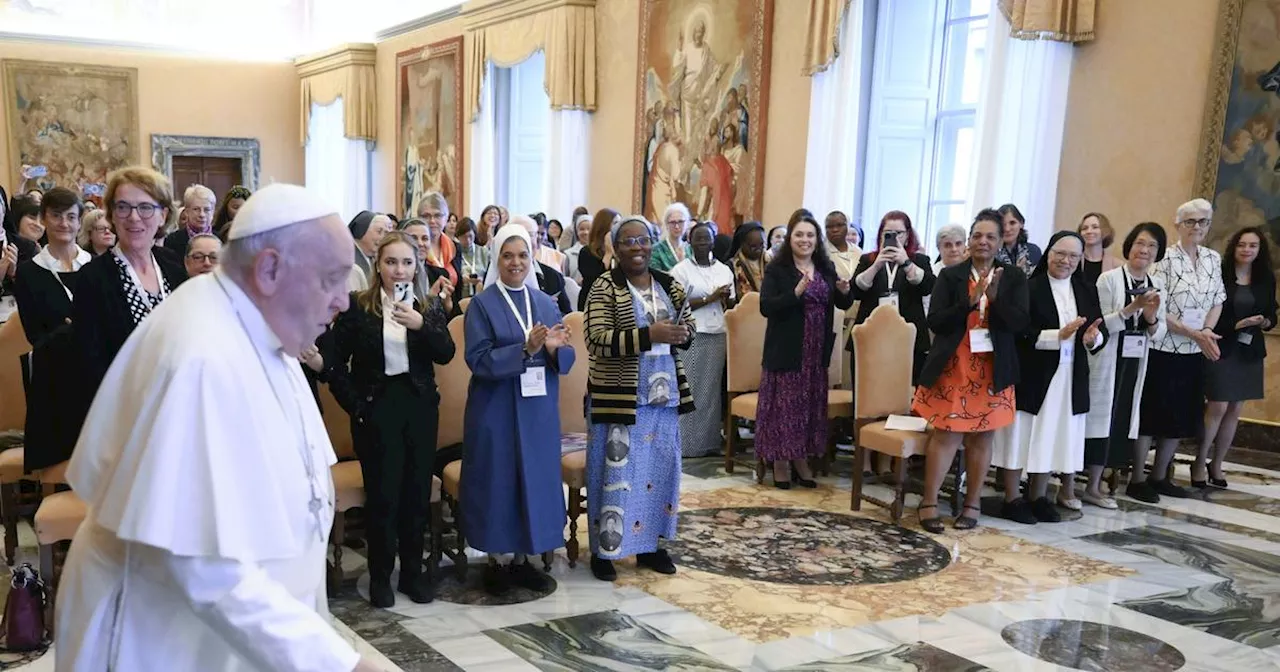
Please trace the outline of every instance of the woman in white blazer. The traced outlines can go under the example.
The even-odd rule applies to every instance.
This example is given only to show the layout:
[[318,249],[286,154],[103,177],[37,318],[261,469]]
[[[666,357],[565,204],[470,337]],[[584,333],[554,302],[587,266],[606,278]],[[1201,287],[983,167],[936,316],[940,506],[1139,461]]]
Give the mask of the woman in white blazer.
[[1112,336],[1103,348],[1090,354],[1090,408],[1086,420],[1085,466],[1089,477],[1088,487],[1081,497],[1083,501],[1107,509],[1117,509],[1115,501],[1101,492],[1101,478],[1105,468],[1120,468],[1137,459],[1133,446],[1139,430],[1139,407],[1142,396],[1150,343],[1164,335],[1166,327],[1162,284],[1153,273],[1155,263],[1163,258],[1167,243],[1166,235],[1161,225],[1148,222],[1137,225],[1122,243],[1126,264],[1100,274],[1097,283],[1098,294],[1106,328]]

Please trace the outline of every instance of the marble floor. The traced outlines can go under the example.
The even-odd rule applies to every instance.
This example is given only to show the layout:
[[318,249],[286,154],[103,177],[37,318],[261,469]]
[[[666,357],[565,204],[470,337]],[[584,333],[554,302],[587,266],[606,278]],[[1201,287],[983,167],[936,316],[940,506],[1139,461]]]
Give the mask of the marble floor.
[[[547,593],[518,592],[501,601],[487,598],[480,589],[478,566],[460,581],[451,567],[443,567],[435,603],[417,606],[403,596],[387,611],[369,606],[361,552],[345,552],[346,581],[329,602],[339,632],[390,670],[544,671],[707,670],[1152,671],[1280,671],[1280,473],[1250,460],[1227,467],[1231,489],[1150,505],[1119,497],[1119,511],[1088,507],[1060,523],[1025,526],[984,516],[977,530],[927,535],[916,524],[913,494],[901,528],[874,504],[851,512],[848,456],[842,456],[831,477],[818,477],[819,488],[784,490],[754,483],[749,458],[728,475],[717,458],[685,461],[679,537],[668,546],[680,572],[661,576],[622,561],[617,583],[597,582],[582,561],[572,569],[561,549],[550,570],[556,585]],[[50,653],[0,654],[0,670],[53,670]],[[25,524],[20,538],[22,559],[34,560],[34,539]],[[872,485],[872,494],[888,495],[886,487]],[[1179,465],[1178,478],[1189,479],[1185,465]]]

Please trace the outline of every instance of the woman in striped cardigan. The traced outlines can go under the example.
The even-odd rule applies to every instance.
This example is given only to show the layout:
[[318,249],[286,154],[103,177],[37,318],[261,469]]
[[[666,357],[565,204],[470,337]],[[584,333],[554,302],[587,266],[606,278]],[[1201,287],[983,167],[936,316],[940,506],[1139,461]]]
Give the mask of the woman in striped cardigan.
[[585,338],[590,357],[589,385],[591,421],[587,458],[588,509],[592,573],[600,580],[615,581],[614,559],[636,554],[637,566],[672,575],[676,569],[667,552],[658,547],[658,539],[675,537],[681,472],[681,444],[678,415],[694,410],[692,397],[677,350],[689,348],[695,330],[683,287],[668,274],[648,267],[658,234],[644,218],[635,215],[613,224],[611,235],[617,258],[616,268],[594,280],[587,297]]

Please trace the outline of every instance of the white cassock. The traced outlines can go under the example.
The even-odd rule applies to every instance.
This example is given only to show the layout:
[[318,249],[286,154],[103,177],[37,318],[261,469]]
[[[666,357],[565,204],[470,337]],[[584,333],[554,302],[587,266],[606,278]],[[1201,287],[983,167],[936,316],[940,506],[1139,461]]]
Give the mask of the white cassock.
[[142,323],[117,356],[91,409],[68,469],[72,489],[89,504],[89,514],[73,540],[58,594],[56,669],[60,671],[118,670],[285,671],[348,671],[357,665],[360,656],[331,626],[325,587],[325,551],[333,513],[333,491],[329,467],[337,460],[297,360],[288,357],[256,307],[230,279],[220,271],[189,280]]

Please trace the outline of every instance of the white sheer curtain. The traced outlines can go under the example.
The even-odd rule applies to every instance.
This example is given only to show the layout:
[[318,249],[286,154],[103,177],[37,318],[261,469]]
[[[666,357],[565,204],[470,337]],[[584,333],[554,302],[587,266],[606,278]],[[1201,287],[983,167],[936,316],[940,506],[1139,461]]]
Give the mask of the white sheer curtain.
[[481,92],[478,112],[476,118],[470,123],[471,147],[469,172],[470,178],[467,192],[469,201],[468,215],[477,219],[485,207],[496,202],[496,180],[495,105],[494,86],[495,76],[493,63],[486,63],[486,74]]
[[550,110],[548,117],[545,190],[544,199],[547,216],[567,223],[574,208],[586,204],[589,155],[590,113],[580,110]]
[[1046,40],[1020,40],[1009,37],[1009,23],[999,12],[991,12],[992,29],[988,31],[987,66],[977,125],[979,130],[977,169],[975,173],[972,202],[978,207],[995,207],[1007,202],[1016,204],[1025,217],[1028,238],[1042,247],[1056,228],[1054,219],[1065,115],[1073,54],[1072,44]]
[[850,0],[840,27],[839,56],[827,70],[812,77],[803,205],[820,217],[826,212],[840,210],[848,214],[851,220],[856,219],[856,188],[858,177],[860,99],[864,84],[864,70],[860,40],[864,30],[863,0]]
[[360,140],[352,140],[344,137],[343,106],[341,97],[327,105],[312,104],[305,155],[306,187],[326,196],[347,222],[361,211],[371,208],[371,152],[367,142]]

